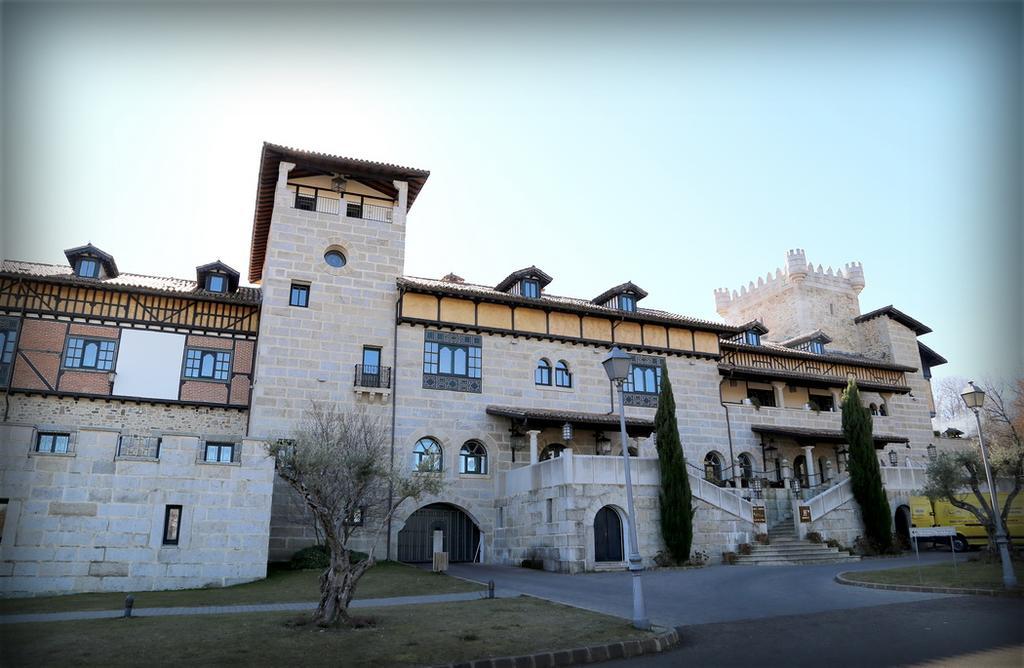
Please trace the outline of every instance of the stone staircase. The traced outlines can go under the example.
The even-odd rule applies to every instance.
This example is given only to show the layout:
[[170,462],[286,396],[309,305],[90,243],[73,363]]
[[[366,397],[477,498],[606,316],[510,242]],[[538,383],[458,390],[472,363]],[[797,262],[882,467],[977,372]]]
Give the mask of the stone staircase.
[[791,515],[769,528],[769,545],[753,543],[751,555],[738,555],[736,565],[760,565],[764,566],[779,565],[838,563],[859,561],[860,557],[828,546],[797,538],[793,519]]

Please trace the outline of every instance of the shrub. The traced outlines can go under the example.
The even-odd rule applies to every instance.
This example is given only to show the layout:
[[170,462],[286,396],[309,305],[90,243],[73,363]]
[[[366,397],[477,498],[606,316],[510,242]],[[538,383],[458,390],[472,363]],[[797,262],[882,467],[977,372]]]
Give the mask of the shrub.
[[[325,545],[313,545],[302,549],[293,554],[290,561],[289,566],[292,570],[323,569],[329,568],[330,563],[330,555],[329,548]],[[351,564],[357,563],[365,560],[369,557],[366,553],[355,551],[350,551],[349,555]]]
[[701,550],[697,550],[692,553],[686,565],[697,567],[702,567],[707,564],[709,557],[708,552]]
[[722,552],[722,563],[728,565],[734,565],[737,561],[737,553],[732,551]]
[[748,543],[743,543],[738,546],[738,550],[739,554],[746,556],[752,554],[752,546]]
[[840,550],[844,550],[843,545],[836,539],[831,538],[824,542],[829,548],[835,548]]
[[769,537],[767,533],[757,533],[754,538],[757,543],[764,545],[769,545]]
[[823,543],[823,539],[820,533],[816,532],[808,532],[806,535],[806,539],[812,543],[819,544]]

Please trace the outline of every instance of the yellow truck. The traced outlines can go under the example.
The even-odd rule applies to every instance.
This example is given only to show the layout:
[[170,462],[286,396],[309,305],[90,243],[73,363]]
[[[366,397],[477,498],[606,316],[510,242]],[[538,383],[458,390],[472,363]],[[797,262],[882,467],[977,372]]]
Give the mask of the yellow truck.
[[[957,535],[952,539],[955,551],[965,551],[971,547],[984,547],[987,543],[987,535],[984,528],[972,512],[955,507],[946,500],[936,500],[933,504],[926,496],[911,496],[910,500],[911,526],[920,528],[939,526],[956,528]],[[1007,531],[1014,545],[1024,545],[1024,492],[1015,498],[1007,517]],[[977,499],[972,492],[957,495],[957,498],[977,506]],[[949,538],[918,538],[919,544],[930,541],[939,544],[949,544]],[[997,493],[1001,510],[1004,506],[1008,497],[1008,493]]]

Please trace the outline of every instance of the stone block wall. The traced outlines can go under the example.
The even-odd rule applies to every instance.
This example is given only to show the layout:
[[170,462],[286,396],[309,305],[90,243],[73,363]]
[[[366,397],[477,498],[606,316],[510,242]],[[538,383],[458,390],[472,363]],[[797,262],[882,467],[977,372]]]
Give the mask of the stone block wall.
[[[260,441],[243,440],[244,420],[231,426],[213,421],[200,424],[218,431],[186,434],[163,431],[158,459],[117,457],[119,429],[74,425],[70,414],[59,416],[61,428],[73,434],[69,454],[34,453],[36,423],[0,425],[0,494],[9,500],[0,546],[0,596],[21,596],[90,591],[137,591],[231,585],[265,577],[273,466]],[[218,464],[200,462],[204,436],[223,438],[234,433],[242,449],[238,463]],[[163,536],[166,505],[183,506],[178,545],[164,545]],[[142,415],[132,429],[187,422],[189,410],[178,407],[184,414],[172,420],[157,408],[148,422]],[[69,400],[48,401],[50,409],[69,408]],[[138,407],[122,406],[129,425]]]
[[[525,559],[543,559],[545,570],[569,573],[576,573],[605,568],[625,568],[625,562],[605,563],[595,561],[594,520],[599,510],[608,505],[617,513],[622,523],[624,556],[628,555],[628,519],[624,485],[574,484],[543,488],[526,493],[499,499],[500,523],[495,529],[493,556],[496,563],[518,566]],[[717,563],[722,552],[735,550],[740,543],[751,542],[756,531],[754,525],[697,498],[693,500],[694,511],[692,552],[705,551],[711,563]],[[655,556],[665,548],[660,528],[659,485],[638,484],[633,487],[638,530],[638,545],[645,567],[653,566]]]

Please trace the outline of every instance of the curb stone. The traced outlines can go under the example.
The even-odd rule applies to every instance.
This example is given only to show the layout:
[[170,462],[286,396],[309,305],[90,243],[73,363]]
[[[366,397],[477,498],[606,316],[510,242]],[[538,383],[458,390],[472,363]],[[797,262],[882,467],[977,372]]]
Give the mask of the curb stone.
[[858,581],[845,577],[849,572],[844,572],[836,575],[834,579],[839,584],[862,587],[872,589],[925,593],[936,593],[958,595],[974,595],[1012,597],[1024,597],[1024,589],[1002,590],[979,588],[946,587],[915,585],[887,584]]
[[649,638],[620,641],[607,644],[561,650],[540,652],[530,655],[490,658],[435,666],[434,668],[554,668],[560,666],[578,665],[606,661],[610,659],[627,658],[663,652],[675,647],[680,643],[681,627],[677,627]]

